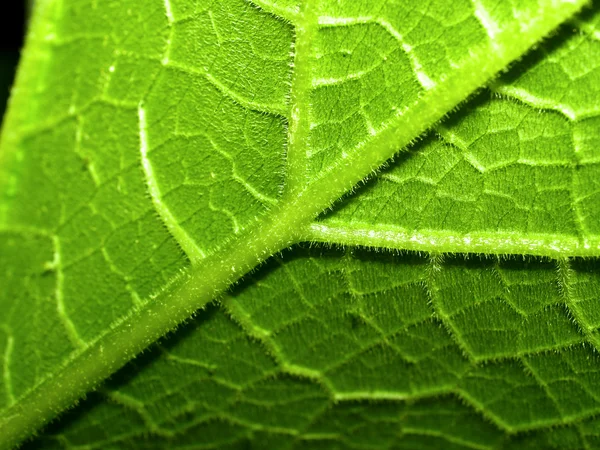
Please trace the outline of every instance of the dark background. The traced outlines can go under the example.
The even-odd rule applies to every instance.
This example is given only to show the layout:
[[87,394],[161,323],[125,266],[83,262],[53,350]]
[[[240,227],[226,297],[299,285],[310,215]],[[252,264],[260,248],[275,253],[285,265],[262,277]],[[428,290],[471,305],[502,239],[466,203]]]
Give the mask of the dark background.
[[23,37],[25,32],[26,14],[26,0],[10,2],[11,6],[3,8],[4,10],[0,15],[0,118],[3,117],[6,103],[14,75],[23,42]]

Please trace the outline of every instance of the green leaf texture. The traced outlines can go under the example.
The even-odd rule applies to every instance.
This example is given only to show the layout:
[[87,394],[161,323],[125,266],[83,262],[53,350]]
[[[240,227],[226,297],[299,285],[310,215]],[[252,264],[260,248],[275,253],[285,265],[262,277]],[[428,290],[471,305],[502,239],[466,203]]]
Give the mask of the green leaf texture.
[[[124,369],[31,448],[70,448],[85,445],[89,448],[271,448],[275,449],[454,448],[458,449],[539,448],[596,448],[600,406],[599,359],[592,337],[581,330],[598,328],[598,319],[592,317],[600,285],[599,263],[576,261],[567,266],[548,260],[525,261],[514,259],[447,257],[442,261],[412,254],[400,256],[362,251],[322,251],[299,249],[292,254],[286,252],[216,305],[202,312],[199,317]],[[581,313],[581,320],[573,320],[574,311]]]
[[[345,2],[140,0],[112,1],[39,0],[0,146],[0,448],[17,445],[91,389],[95,392],[26,445],[34,448],[596,448],[600,434],[599,315],[600,285],[600,119],[597,100],[600,89],[600,5],[588,7],[538,47],[536,43],[583,7],[581,1],[403,1]],[[122,365],[216,297],[220,298],[122,369]],[[495,80],[494,76],[535,46],[526,56]],[[231,285],[263,262],[238,285]]]

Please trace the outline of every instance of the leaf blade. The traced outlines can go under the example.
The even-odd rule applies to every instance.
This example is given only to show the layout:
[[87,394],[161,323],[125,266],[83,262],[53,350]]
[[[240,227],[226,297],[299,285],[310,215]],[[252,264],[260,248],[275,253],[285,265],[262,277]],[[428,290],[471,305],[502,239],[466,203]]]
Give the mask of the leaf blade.
[[[452,85],[447,85],[444,91],[439,91],[445,103],[434,105],[433,93],[426,101],[420,103],[422,110],[412,112],[417,116],[426,111],[426,118],[411,127],[402,128],[402,121],[398,121],[383,133],[378,135],[379,143],[366,146],[370,150],[360,157],[360,150],[354,150],[347,159],[352,162],[351,170],[343,171],[341,177],[336,177],[332,169],[321,174],[293,201],[281,207],[272,209],[260,225],[250,225],[245,231],[248,235],[233,241],[228,248],[220,250],[225,256],[213,254],[200,262],[172,289],[154,298],[139,294],[131,285],[131,280],[122,274],[123,260],[117,263],[103,253],[107,270],[123,278],[124,289],[131,297],[130,301],[135,303],[135,294],[145,302],[119,316],[125,318],[103,333],[97,334],[92,327],[84,338],[87,347],[66,361],[67,369],[58,369],[67,385],[62,385],[56,374],[37,385],[29,396],[30,403],[24,402],[17,407],[7,411],[8,417],[1,425],[12,434],[3,434],[4,442],[15,442],[55,414],[55,410],[64,408],[152,341],[184,319],[249,270],[272,254],[288,246],[297,239],[299,224],[306,222],[327,207],[338,197],[395,153],[399,146],[413,138],[429,125],[467,96],[511,59],[520,55],[519,50],[509,56],[499,57],[483,71],[479,78],[473,76],[468,83],[455,90]],[[70,109],[69,98],[85,112],[94,117],[103,117],[107,124],[111,108],[122,109],[124,130],[118,132],[125,136],[135,136],[136,154],[138,150],[139,102],[132,102],[122,87],[121,92],[126,101],[113,103],[107,101],[105,106],[88,103],[89,97],[93,98],[98,87],[93,85],[89,93],[85,84],[82,80],[74,91],[77,95],[56,96],[62,102],[49,108],[53,112],[60,108]],[[30,128],[31,146],[41,146],[41,142],[65,143],[77,148],[84,135],[81,123],[68,113],[37,130]],[[157,42],[144,43],[152,54],[152,71],[165,61],[173,66],[173,72],[183,69],[172,62],[177,55],[170,51],[169,33],[159,27],[164,19],[162,9],[160,19],[158,13],[152,16],[161,32],[151,37]],[[270,124],[276,122],[275,116],[284,111],[279,102],[255,102],[238,95],[235,83],[213,86],[231,100],[231,104],[240,103],[248,109],[263,108],[271,114]],[[30,215],[35,218],[32,222],[64,224],[65,219],[60,211],[54,211],[51,217],[44,216],[49,208],[41,201],[42,209],[26,211],[16,222]],[[174,268],[164,269],[160,266],[156,272],[165,279],[172,279],[182,265],[182,255],[171,246],[165,253],[170,253]],[[262,86],[254,82],[252,90],[266,99],[281,98],[280,86],[267,86],[272,89],[262,90]],[[157,117],[149,121],[159,138],[152,144],[156,149],[167,141],[160,140],[160,134],[168,135],[166,125]],[[18,146],[15,140],[19,136],[7,134],[3,139],[3,155],[10,159],[10,151]],[[136,170],[138,163],[129,163],[130,185],[139,189],[142,174]],[[532,41],[539,39],[543,33],[551,30],[555,24],[550,22],[529,30]],[[138,217],[146,217],[148,229],[155,229],[157,221],[148,211],[150,205],[146,202],[142,211],[137,212]],[[128,59],[131,41],[138,45],[144,40],[138,35],[133,34],[130,42],[123,40],[123,55]],[[85,186],[68,186],[80,194],[94,190],[92,183]],[[570,9],[557,11],[558,7],[554,5],[556,11],[555,22],[571,13]],[[86,169],[93,183],[97,183],[94,169],[88,165]],[[40,7],[38,15],[47,14],[56,5],[49,2],[47,11]],[[156,241],[173,243],[164,232]],[[119,173],[114,179],[107,177],[109,181],[117,180],[117,190],[121,189],[121,178]],[[160,89],[167,89],[168,82],[159,79]],[[144,228],[138,228],[133,236],[144,236]],[[98,227],[111,228],[96,217]],[[177,15],[176,5],[171,5],[167,11]],[[75,203],[68,206],[79,211],[86,211]],[[33,416],[34,405],[44,411]],[[206,93],[213,80],[208,77],[206,81]],[[74,167],[75,162],[69,159],[64,166]],[[401,141],[392,143],[385,140],[400,137]],[[47,132],[48,136],[35,136],[36,132]],[[472,66],[462,66],[463,71],[470,72]],[[8,216],[13,210],[4,209],[3,216]],[[64,261],[77,262],[77,258],[72,256]],[[14,416],[13,411],[21,410],[22,415]],[[133,251],[129,256],[136,261],[137,256]],[[459,83],[459,74],[455,74],[454,82]],[[284,73],[282,67],[286,64],[275,64]],[[226,242],[228,237],[225,233],[221,242]],[[163,99],[170,97],[162,90]],[[226,73],[228,68],[224,66],[219,68]],[[151,296],[152,289],[147,289],[146,294]],[[152,261],[152,249],[147,261]],[[47,24],[54,23],[53,19],[47,19]],[[526,45],[522,43],[521,51],[525,51]],[[10,224],[9,219],[3,218],[3,222]],[[215,38],[219,40],[219,33],[215,31]],[[59,45],[72,45],[67,41]],[[99,41],[92,45],[105,45]],[[93,63],[106,63],[108,59]],[[413,121],[403,116],[407,123]],[[53,200],[47,199],[48,204],[52,204]],[[165,19],[170,22],[168,12]],[[159,102],[159,96],[152,101]],[[258,113],[254,120],[260,120]],[[46,394],[53,391],[55,396]],[[505,45],[513,41],[507,39]],[[254,211],[247,217],[256,215]],[[149,79],[156,80],[153,74]],[[187,139],[194,137],[183,135]]]

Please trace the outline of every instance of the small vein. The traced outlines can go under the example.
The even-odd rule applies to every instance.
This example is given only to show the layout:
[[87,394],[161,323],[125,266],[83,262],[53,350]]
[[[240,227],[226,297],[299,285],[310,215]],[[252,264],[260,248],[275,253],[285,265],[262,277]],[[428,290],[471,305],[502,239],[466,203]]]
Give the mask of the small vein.
[[223,208],[219,208],[215,206],[210,200],[208,205],[210,210],[215,212],[219,212],[225,215],[231,220],[234,233],[234,234],[238,234],[240,231],[240,227],[236,217],[234,213],[227,209]]
[[141,401],[121,392],[115,391],[111,391],[104,389],[100,391],[110,400],[116,403],[137,413],[150,431],[156,435],[166,437],[172,437],[173,433],[160,427],[152,417]]
[[314,307],[306,297],[302,285],[295,276],[292,271],[282,258],[278,257],[276,259],[280,265],[284,272],[291,282],[294,289],[298,295],[302,302],[307,308],[309,310],[314,310]]
[[172,9],[171,5],[170,0],[164,0],[165,15],[166,15],[169,25],[172,25],[174,21],[174,18],[172,13]]
[[404,38],[400,32],[389,22],[384,19],[369,16],[355,17],[342,17],[320,16],[317,23],[322,26],[346,26],[370,24],[377,24],[383,28],[398,41],[410,61],[413,71],[423,88],[427,90],[435,87],[437,83],[429,77],[429,75],[424,71],[423,67],[418,58],[415,54],[411,45],[405,42]]
[[597,349],[599,348],[598,340],[594,335],[594,328],[585,321],[579,308],[576,301],[574,299],[572,283],[573,271],[568,258],[559,258],[556,262],[558,290],[565,303],[565,305],[573,320],[590,343]]
[[582,428],[581,424],[578,423],[574,425],[582,442],[585,450],[590,450],[591,448],[584,431]]
[[223,40],[217,26],[213,12],[209,9],[208,13],[214,33],[217,38],[217,41],[220,47],[221,44],[222,46]]
[[501,84],[497,82],[491,84],[490,87],[494,92],[505,96],[514,98],[526,104],[535,108],[551,110],[556,111],[562,114],[571,121],[574,121],[585,118],[587,115],[594,114],[594,111],[590,111],[589,113],[579,114],[572,108],[568,105],[557,101],[553,99],[547,99],[537,96],[522,88],[510,85]]
[[471,352],[469,347],[460,332],[456,327],[452,320],[452,315],[447,313],[443,307],[443,303],[438,302],[438,294],[440,290],[437,280],[444,264],[444,255],[438,252],[432,252],[429,256],[429,262],[426,271],[426,275],[422,280],[423,285],[429,300],[429,304],[434,313],[434,317],[439,319],[448,335],[452,341],[460,350],[465,358],[472,361],[476,358]]
[[52,268],[55,272],[56,280],[55,294],[56,304],[56,308],[59,318],[67,333],[69,340],[76,348],[86,348],[87,344],[79,335],[75,325],[67,314],[64,299],[63,289],[64,283],[64,276],[61,257],[61,250],[60,241],[57,236],[53,236],[54,252],[54,257],[51,264]]
[[372,70],[365,70],[347,74],[343,77],[339,78],[334,77],[322,78],[316,78],[312,80],[312,87],[315,88],[327,86],[333,86],[344,83],[349,81],[358,80],[369,74]]
[[163,57],[161,61],[162,65],[166,65],[169,63],[172,44],[172,40],[174,27],[174,18],[172,13],[172,9],[171,5],[170,0],[164,0],[165,17],[166,16],[169,29],[169,34],[166,42],[166,46]]
[[232,178],[242,185],[250,194],[263,204],[275,205],[278,203],[277,199],[269,196],[262,193],[238,174],[235,161],[233,156],[224,150],[209,136],[205,134],[200,134],[210,141],[212,148],[230,162],[232,166]]
[[87,170],[89,173],[97,189],[101,184],[101,180],[95,167],[95,165],[91,160],[90,162],[86,155],[82,153],[81,148],[82,138],[83,132],[81,120],[78,116],[77,120],[77,124],[75,142],[75,153],[81,157]]
[[547,397],[551,401],[560,417],[561,421],[564,420],[563,412],[560,407],[560,403],[552,392],[550,387],[537,373],[533,368],[526,360],[525,358],[519,358],[519,360],[524,367],[526,372],[531,376],[542,389]]
[[480,163],[478,159],[469,151],[469,146],[462,138],[452,131],[446,127],[442,125],[438,125],[435,130],[442,139],[452,145],[456,147],[460,150],[463,155],[463,158],[474,168],[481,173],[484,173],[486,171],[486,167]]
[[139,295],[132,286],[130,282],[130,278],[118,269],[110,256],[109,252],[107,251],[106,247],[102,246],[101,251],[104,258],[108,264],[111,271],[117,275],[125,281],[125,285],[126,289],[129,293],[132,300],[133,305],[137,307],[141,306],[143,303]]
[[227,296],[221,299],[221,304],[230,318],[243,329],[246,335],[258,341],[262,344],[269,355],[277,364],[280,370],[289,374],[303,377],[317,381],[321,386],[326,388],[330,392],[334,392],[332,387],[320,371],[303,366],[288,362],[285,353],[273,337],[273,331],[265,328],[255,323],[251,315],[235,297]]
[[12,406],[15,402],[15,397],[13,392],[11,376],[10,369],[10,363],[14,346],[14,339],[11,333],[5,330],[7,336],[7,340],[5,349],[3,357],[3,375],[4,385],[8,402],[8,406]]
[[474,14],[486,32],[492,43],[493,46],[496,41],[496,37],[502,31],[498,25],[494,20],[481,1],[482,0],[471,0],[474,7]]
[[222,93],[247,109],[263,112],[286,117],[288,113],[288,108],[284,106],[276,104],[264,104],[245,98],[226,86],[212,75],[208,73],[204,73],[205,78]]
[[208,370],[214,370],[217,366],[205,363],[204,363],[199,360],[188,358],[182,357],[174,354],[161,345],[158,345],[158,347],[163,355],[164,355],[166,359],[174,362],[178,364],[186,365],[190,365],[202,368]]
[[138,108],[139,128],[140,150],[142,166],[144,173],[149,194],[153,203],[154,207],[165,226],[181,247],[193,264],[197,263],[205,257],[205,253],[202,250],[180,225],[163,200],[154,171],[153,167],[148,157],[148,145],[147,128],[146,111],[141,103]]
[[189,74],[197,75],[203,77],[216,89],[224,96],[246,109],[282,117],[287,117],[289,113],[288,108],[284,105],[274,103],[270,104],[257,102],[238,93],[228,87],[204,69],[193,68],[175,61],[162,59],[162,64],[170,68]]
[[496,447],[491,447],[488,445],[479,444],[475,442],[471,442],[464,438],[451,435],[449,433],[439,430],[418,428],[418,427],[403,426],[402,429],[405,434],[410,434],[418,436],[433,437],[442,439],[452,444],[456,444],[461,447],[476,450],[489,450]]

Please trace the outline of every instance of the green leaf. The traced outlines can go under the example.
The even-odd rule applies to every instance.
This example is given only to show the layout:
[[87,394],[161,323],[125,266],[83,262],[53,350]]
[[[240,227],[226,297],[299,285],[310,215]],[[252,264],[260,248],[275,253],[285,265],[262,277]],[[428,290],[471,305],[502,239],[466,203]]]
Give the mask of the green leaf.
[[[386,448],[534,446],[538,448],[592,446],[599,399],[596,355],[598,320],[594,305],[600,290],[596,259],[573,259],[600,255],[596,96],[600,84],[597,4],[458,110],[457,106],[583,6],[581,1],[496,2],[485,0],[420,5],[413,2],[227,1],[215,2],[128,0],[102,2],[39,0],[0,147],[0,235],[1,323],[0,448],[16,445],[94,388],[91,398],[43,434],[33,446],[141,447]],[[320,250],[294,245],[304,241],[428,252],[391,254],[359,249]],[[220,295],[219,301],[101,384],[137,354]],[[230,286],[264,261],[264,265],[236,287]],[[450,251],[484,256],[441,256]],[[502,254],[539,256],[504,258]]]

